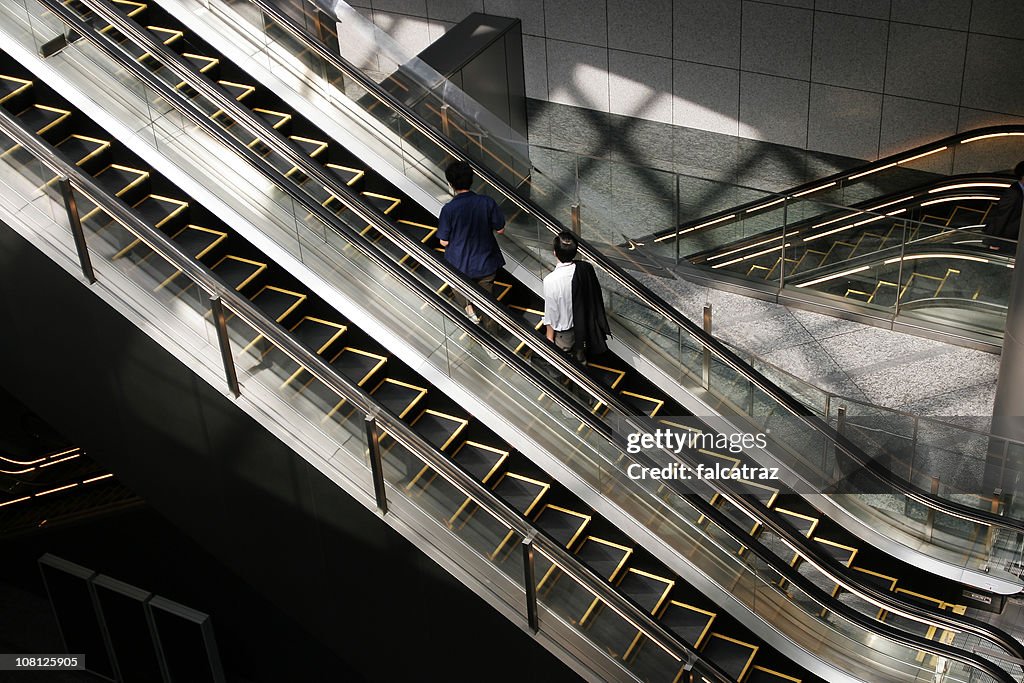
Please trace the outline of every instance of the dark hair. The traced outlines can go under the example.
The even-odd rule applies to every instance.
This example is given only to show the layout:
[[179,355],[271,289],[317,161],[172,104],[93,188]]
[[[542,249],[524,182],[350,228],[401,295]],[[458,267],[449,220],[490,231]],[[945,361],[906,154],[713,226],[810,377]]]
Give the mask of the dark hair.
[[466,161],[457,160],[450,163],[445,170],[445,177],[449,184],[457,191],[470,189],[473,181],[473,171],[470,165]]
[[560,263],[570,263],[575,257],[578,250],[578,241],[575,235],[571,232],[567,231],[563,231],[554,238],[553,245],[554,252]]
[[1014,174],[1015,178],[1020,179],[1024,178],[1024,161],[1020,161],[1014,168]]

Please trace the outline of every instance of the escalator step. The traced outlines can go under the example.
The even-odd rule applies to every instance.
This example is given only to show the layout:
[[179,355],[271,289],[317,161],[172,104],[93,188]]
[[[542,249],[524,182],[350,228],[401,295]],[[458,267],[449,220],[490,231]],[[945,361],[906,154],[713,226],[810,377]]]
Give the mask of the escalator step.
[[634,549],[593,536],[588,536],[583,540],[575,555],[598,574],[609,581],[614,581],[632,554]]
[[192,224],[188,224],[172,235],[172,239],[187,253],[195,259],[200,259],[229,237],[226,232],[212,229]]
[[77,134],[72,134],[60,142],[56,146],[65,157],[77,166],[81,166],[91,159],[108,150],[112,142]]
[[823,546],[823,549],[836,561],[848,567],[852,564],[857,554],[858,549],[848,546],[820,537],[815,537],[814,540]]
[[386,363],[387,357],[383,355],[348,346],[346,346],[331,358],[329,363],[341,372],[346,378],[360,386],[362,386],[372,378]]
[[187,52],[182,55],[197,71],[205,74],[219,65],[219,59]]
[[378,403],[400,418],[405,418],[419,403],[427,395],[427,388],[391,378],[385,378],[374,387],[370,392]]
[[571,510],[551,504],[546,504],[534,519],[536,525],[564,547],[571,550],[575,543],[592,519],[590,515]]
[[276,111],[263,108],[255,107],[252,111],[257,114],[272,128],[276,130],[280,129],[292,121],[292,114]]
[[94,176],[100,185],[115,196],[122,197],[132,189],[140,185],[149,179],[150,175],[148,171],[117,164],[110,164]]
[[360,195],[368,200],[369,204],[385,214],[389,214],[401,204],[401,199],[394,197],[373,192],[361,192]]
[[588,371],[593,377],[607,388],[614,390],[626,375],[626,371],[612,368],[597,364],[591,363],[587,367]]
[[303,345],[313,350],[319,355],[324,354],[330,346],[342,336],[348,329],[346,325],[311,316],[304,316],[289,329]]
[[451,456],[462,468],[478,481],[486,483],[491,479],[510,455],[510,451],[497,448],[473,441],[464,441]]
[[430,444],[442,451],[446,449],[457,439],[459,434],[468,426],[469,420],[432,409],[427,409],[422,412],[411,424],[422,437]]
[[704,656],[715,663],[734,680],[741,681],[751,666],[759,647],[718,633],[712,633],[702,651]]
[[692,647],[698,650],[702,645],[716,617],[715,613],[680,602],[673,600],[668,602],[660,621],[663,625]]
[[265,314],[276,322],[282,323],[284,319],[307,299],[308,295],[269,285],[265,285],[250,298]]
[[795,528],[798,532],[809,538],[813,533],[820,521],[818,518],[813,517],[780,508],[776,508],[776,512],[783,517],[785,521]]
[[664,400],[659,399],[629,391],[624,391],[620,394],[627,406],[634,410],[639,414],[649,417],[653,417],[662,409],[665,404]]
[[27,93],[32,87],[32,81],[15,77],[0,74],[0,104],[13,100],[20,95]]
[[365,176],[365,171],[333,163],[329,163],[325,165],[329,172],[336,177],[346,186],[352,186]]
[[42,134],[70,118],[70,110],[53,107],[46,105],[34,104],[15,115],[24,125],[38,134]]
[[268,264],[241,257],[227,254],[210,268],[233,290],[240,291],[268,268]]
[[178,199],[154,194],[150,194],[133,206],[147,222],[159,228],[163,227],[174,219],[184,215],[188,207],[188,203]]
[[750,674],[745,683],[801,683],[801,679],[790,676],[774,670],[757,665],[755,665],[751,670]]
[[634,568],[630,568],[625,574],[619,584],[619,589],[649,613],[654,614],[659,610],[675,584],[675,581],[661,576]]
[[515,473],[510,472],[502,475],[492,491],[523,516],[529,516],[544,495],[550,488],[550,484]]

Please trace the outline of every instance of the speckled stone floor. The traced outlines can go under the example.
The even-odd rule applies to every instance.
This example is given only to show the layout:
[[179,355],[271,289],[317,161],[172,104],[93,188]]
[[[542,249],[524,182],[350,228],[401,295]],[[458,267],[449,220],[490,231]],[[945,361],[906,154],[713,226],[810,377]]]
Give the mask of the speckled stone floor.
[[681,279],[640,276],[649,287],[693,320],[701,320],[705,304],[713,306],[713,334],[736,348],[755,355],[798,378],[835,395],[925,416],[969,418],[974,427],[980,426],[975,418],[987,418],[992,412],[1000,357],[996,355],[805,311],[701,286]]

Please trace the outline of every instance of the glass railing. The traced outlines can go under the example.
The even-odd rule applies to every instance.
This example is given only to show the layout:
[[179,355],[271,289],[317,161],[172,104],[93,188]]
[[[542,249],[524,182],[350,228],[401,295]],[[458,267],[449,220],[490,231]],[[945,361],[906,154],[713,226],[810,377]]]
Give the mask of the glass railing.
[[[787,463],[792,453],[811,452],[836,459],[837,447],[844,461],[862,462],[874,489],[862,491],[866,496],[894,485],[865,454],[847,453],[849,444],[817,420],[807,420],[805,408],[760,376],[638,284],[634,279],[611,266],[601,255],[585,246],[585,253],[599,263],[599,276],[607,293],[616,322],[616,337],[632,352],[638,353],[653,367],[654,374],[702,394],[710,391],[722,409],[736,411],[735,419],[747,419],[740,408],[753,405],[758,412],[791,415],[792,427],[779,433],[774,446],[786,454]],[[401,167],[419,174],[448,149],[406,118],[406,112],[357,77],[357,72],[347,70],[337,57],[331,58],[323,46],[307,41],[302,60],[317,59],[312,79],[306,64],[295,65],[287,46],[277,43],[274,34],[286,30],[294,38],[305,34],[285,25],[281,17],[248,8],[238,15],[213,2],[208,7],[231,17],[247,16],[257,23],[244,27],[253,33],[258,55],[252,59],[281,60],[292,70],[301,71],[307,92],[330,92],[332,98],[349,102],[363,100],[369,91],[376,106],[392,110],[388,117],[373,116],[375,122],[387,121],[394,133],[388,140],[402,139],[391,147],[402,157],[405,144],[432,145],[434,150],[408,152]],[[507,233],[514,238],[505,243],[506,251],[522,264],[522,270],[540,277],[552,266],[547,243],[554,225],[547,216],[523,211],[522,199],[512,193],[503,196],[511,222]],[[835,467],[822,469],[818,466],[800,471],[796,481],[790,482],[798,490],[818,493],[831,490]],[[936,508],[937,517],[956,517],[964,512],[958,501],[931,497],[929,492],[910,488],[903,494]],[[974,569],[990,566],[989,555],[980,552],[973,539],[965,539],[955,565]],[[1020,523],[971,509],[966,514],[978,514],[987,526],[1015,528]],[[531,195],[557,191],[538,182]],[[345,88],[358,81],[358,88],[350,99],[341,88]],[[918,539],[904,543],[918,551],[922,548]],[[492,188],[505,189],[498,180],[490,179]],[[708,369],[705,373],[705,350],[709,351]],[[435,166],[432,177],[441,175]],[[324,72],[322,80],[314,76]]]
[[[358,279],[376,283],[383,282],[387,282],[387,278],[385,278],[379,270],[363,268]],[[606,478],[602,477],[602,472],[596,472],[595,483],[607,487],[609,482]],[[409,322],[415,315],[405,314],[397,317],[401,320],[400,325],[409,327]],[[290,171],[293,168],[287,163],[283,163],[278,165],[283,173],[286,169]],[[636,500],[634,496],[631,500],[624,501],[624,505],[636,507]],[[240,142],[251,142],[253,138],[248,136],[239,139]],[[689,516],[694,519],[699,519],[699,515],[694,512]],[[446,360],[450,362],[452,361],[451,355],[446,355]],[[451,322],[452,329],[458,328],[459,326]],[[444,326],[434,325],[435,330]],[[177,83],[177,79],[171,79],[170,82]],[[614,498],[617,496],[612,493],[609,497]],[[322,231],[318,229],[316,231],[318,235]],[[297,215],[295,220],[301,220]],[[451,337],[451,333],[444,336]],[[774,582],[779,583],[778,578]],[[327,238],[326,232],[323,237]],[[237,126],[239,130],[243,127]],[[467,381],[464,377],[462,381]],[[622,459],[622,454],[618,458]],[[708,497],[712,496],[709,492]],[[580,424],[578,422],[574,424]]]

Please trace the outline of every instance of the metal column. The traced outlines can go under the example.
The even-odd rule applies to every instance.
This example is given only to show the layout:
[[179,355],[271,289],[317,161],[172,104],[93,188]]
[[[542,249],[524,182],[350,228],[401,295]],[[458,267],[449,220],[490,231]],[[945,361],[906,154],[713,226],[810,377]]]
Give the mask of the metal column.
[[[1016,266],[1012,276],[992,423],[992,433],[997,436],[1024,442],[1024,270],[1020,266],[1024,253],[1024,240],[1018,238],[1016,256]],[[1018,459],[1010,458],[1009,462],[1003,461],[1004,443],[994,440],[990,445],[985,473],[983,495],[989,495],[999,491],[1007,498],[1014,493],[1020,494],[1024,492],[1013,490],[1017,487],[1015,474],[1024,464]]]

